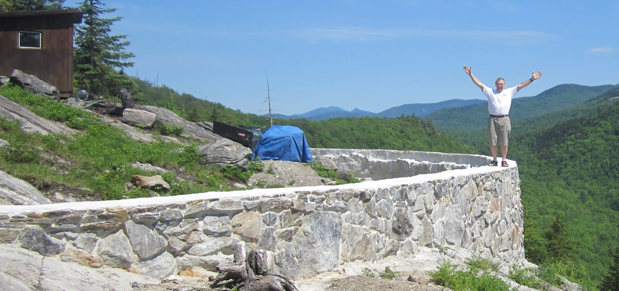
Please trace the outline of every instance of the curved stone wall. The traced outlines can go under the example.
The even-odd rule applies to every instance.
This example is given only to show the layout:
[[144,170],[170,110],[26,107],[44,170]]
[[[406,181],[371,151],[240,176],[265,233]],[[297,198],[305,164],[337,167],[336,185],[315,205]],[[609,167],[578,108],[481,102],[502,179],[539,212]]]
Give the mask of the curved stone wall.
[[[24,206],[0,206],[0,243],[17,245],[50,256],[59,256],[66,261],[73,261],[93,267],[107,265],[161,278],[181,272],[203,269],[214,271],[217,265],[243,261],[248,250],[261,249],[268,254],[272,271],[295,278],[309,277],[334,269],[342,263],[357,260],[374,260],[394,255],[411,256],[419,246],[463,247],[484,257],[497,258],[509,263],[524,259],[523,234],[523,214],[520,198],[519,177],[516,163],[512,161],[510,168],[479,166],[487,163],[487,157],[429,153],[388,151],[401,157],[389,160],[407,159],[430,163],[451,163],[457,168],[436,173],[343,185],[194,194],[171,197],[144,198],[114,201],[88,202]],[[315,158],[328,155],[340,150],[330,152],[312,150]],[[423,159],[425,153],[429,157],[441,157],[442,161]],[[349,150],[360,155],[379,154],[371,151],[365,153]]]

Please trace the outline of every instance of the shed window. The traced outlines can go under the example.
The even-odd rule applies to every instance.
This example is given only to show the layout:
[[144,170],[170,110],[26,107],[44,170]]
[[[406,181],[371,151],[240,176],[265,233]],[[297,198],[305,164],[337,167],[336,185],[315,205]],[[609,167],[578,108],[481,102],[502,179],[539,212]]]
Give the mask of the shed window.
[[31,48],[40,49],[41,47],[41,33],[39,32],[31,32],[21,31],[19,37],[19,47],[22,48]]

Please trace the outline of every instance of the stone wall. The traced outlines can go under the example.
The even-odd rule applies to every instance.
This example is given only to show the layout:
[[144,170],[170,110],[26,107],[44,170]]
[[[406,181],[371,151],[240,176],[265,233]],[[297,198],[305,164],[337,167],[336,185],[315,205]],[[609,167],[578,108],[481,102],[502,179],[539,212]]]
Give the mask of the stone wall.
[[[144,198],[112,201],[69,203],[26,206],[0,206],[0,243],[16,245],[50,256],[59,256],[65,261],[73,261],[96,268],[104,265],[121,268],[160,278],[179,273],[194,273],[206,270],[214,271],[218,265],[243,261],[249,249],[260,249],[267,252],[271,271],[295,278],[310,277],[336,268],[343,263],[358,260],[372,261],[389,256],[413,256],[419,246],[463,247],[485,257],[499,259],[508,263],[524,259],[523,234],[523,214],[520,198],[519,177],[516,163],[511,161],[509,168],[481,166],[487,163],[487,157],[413,152],[386,151],[387,155],[381,160],[418,160],[423,164],[451,164],[440,172],[413,176],[343,185],[194,194],[171,197]],[[313,150],[314,158],[326,157],[333,159],[340,150],[325,151]],[[379,159],[379,151],[347,151],[351,154]],[[441,160],[423,159],[427,155]]]

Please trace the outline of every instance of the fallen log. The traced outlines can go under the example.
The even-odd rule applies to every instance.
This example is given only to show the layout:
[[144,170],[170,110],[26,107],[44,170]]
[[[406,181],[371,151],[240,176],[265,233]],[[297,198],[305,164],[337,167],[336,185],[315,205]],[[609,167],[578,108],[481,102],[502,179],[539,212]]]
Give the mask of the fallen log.
[[274,274],[270,274],[263,252],[252,250],[245,261],[244,265],[225,265],[218,268],[219,273],[211,285],[212,288],[216,288],[223,287],[240,291],[299,291],[291,280],[282,275]]

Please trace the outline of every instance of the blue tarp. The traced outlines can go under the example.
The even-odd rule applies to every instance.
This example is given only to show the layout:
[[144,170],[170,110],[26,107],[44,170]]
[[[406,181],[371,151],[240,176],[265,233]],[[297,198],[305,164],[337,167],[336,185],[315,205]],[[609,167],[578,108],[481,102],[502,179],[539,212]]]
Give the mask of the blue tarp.
[[277,160],[303,162],[314,161],[303,131],[297,127],[293,126],[272,125],[267,131],[263,133],[259,142],[255,147],[251,156],[251,160],[254,160],[255,156],[258,156],[260,160]]

